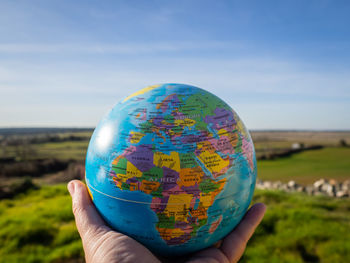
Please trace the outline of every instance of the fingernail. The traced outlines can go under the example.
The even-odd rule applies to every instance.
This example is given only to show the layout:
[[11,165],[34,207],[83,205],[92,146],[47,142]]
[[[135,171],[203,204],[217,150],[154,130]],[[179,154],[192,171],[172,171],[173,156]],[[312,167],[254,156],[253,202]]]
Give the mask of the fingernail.
[[74,194],[75,188],[75,184],[73,182],[69,182],[67,187],[70,194],[72,197]]

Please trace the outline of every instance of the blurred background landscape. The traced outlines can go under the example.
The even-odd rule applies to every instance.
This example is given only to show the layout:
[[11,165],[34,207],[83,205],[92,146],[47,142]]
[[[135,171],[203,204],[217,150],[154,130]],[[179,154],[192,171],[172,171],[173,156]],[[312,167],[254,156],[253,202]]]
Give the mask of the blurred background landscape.
[[0,262],[84,262],[81,240],[76,229],[66,183],[73,179],[84,179],[84,161],[90,137],[98,122],[112,105],[124,97],[144,87],[159,83],[185,83],[203,88],[224,99],[238,114],[251,133],[255,145],[258,167],[258,179],[253,202],[265,202],[268,207],[265,218],[250,241],[241,262],[348,262],[350,257],[350,7],[349,1],[272,1],[185,0],[177,1],[140,0],[132,1],[86,1],[2,0],[0,4]]
[[[344,262],[349,258],[350,220],[350,132],[280,131],[250,131],[255,143],[258,165],[258,183],[253,202],[265,202],[268,207],[267,214],[248,246],[242,262]],[[0,217],[0,253],[2,262],[83,262],[83,254],[81,241],[76,229],[71,207],[71,200],[66,188],[67,182],[73,179],[84,179],[84,160],[89,140],[93,130],[85,128],[22,128],[12,129],[0,129]]]

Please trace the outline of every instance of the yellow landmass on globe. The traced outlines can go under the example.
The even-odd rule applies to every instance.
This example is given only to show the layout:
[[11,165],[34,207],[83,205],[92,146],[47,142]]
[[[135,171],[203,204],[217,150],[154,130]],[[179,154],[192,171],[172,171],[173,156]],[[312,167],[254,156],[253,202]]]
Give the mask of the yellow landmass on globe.
[[160,168],[165,167],[169,168],[178,172],[180,172],[180,161],[178,152],[171,152],[170,155],[165,154],[161,152],[155,152],[153,162],[155,166],[160,167]]
[[131,178],[136,177],[140,177],[142,176],[142,172],[135,166],[130,162],[128,160],[127,164],[126,175],[128,179]]
[[91,200],[93,200],[93,196],[91,190],[90,191],[89,187],[87,187],[88,192],[90,196]]
[[223,172],[229,165],[229,159],[222,159],[222,158],[219,154],[215,153],[211,153],[208,151],[203,151],[199,156],[199,158],[210,172],[212,172],[213,176],[214,176]]
[[[113,180],[117,186],[118,187],[121,189],[122,189],[122,183],[127,181],[129,179],[135,177],[140,177],[142,176],[142,172],[130,162],[128,160],[126,170],[126,174],[121,174],[119,173],[115,175],[117,176],[113,176]],[[131,189],[136,190],[137,186],[136,185],[132,185],[132,183],[130,184],[131,188]],[[114,161],[113,163],[118,163]]]
[[166,208],[164,210],[164,214],[168,216],[169,217],[174,217],[176,221],[180,221],[187,222],[187,212],[190,206],[191,201],[194,195],[190,194],[179,194],[177,195],[170,195],[168,201]]
[[200,193],[200,200],[201,204],[205,207],[210,207],[212,199],[211,197],[211,193]]
[[237,115],[235,119],[238,120],[237,123],[236,127],[238,131],[242,133],[242,134],[245,138],[249,138],[250,136],[248,132],[247,134],[247,131],[244,126],[243,122],[238,118],[238,117]]
[[214,202],[217,195],[221,192],[225,185],[227,180],[226,178],[216,182],[214,181],[212,182],[218,185],[219,187],[213,191],[211,191],[207,193],[201,192],[200,195],[200,203],[205,207],[210,207],[213,203]]
[[144,134],[139,132],[131,131],[130,134],[130,142],[133,144],[139,143],[139,141],[146,135]]
[[196,122],[197,121],[187,118],[183,119],[178,119],[174,120],[174,124],[177,126],[185,126],[189,127],[193,126]]
[[225,129],[221,129],[217,131],[217,133],[219,137],[223,136],[227,136],[228,135],[228,131]]
[[154,86],[149,86],[134,93],[124,99],[123,102],[125,102],[131,98],[136,96],[141,95],[156,88],[160,86],[161,85],[152,85]]

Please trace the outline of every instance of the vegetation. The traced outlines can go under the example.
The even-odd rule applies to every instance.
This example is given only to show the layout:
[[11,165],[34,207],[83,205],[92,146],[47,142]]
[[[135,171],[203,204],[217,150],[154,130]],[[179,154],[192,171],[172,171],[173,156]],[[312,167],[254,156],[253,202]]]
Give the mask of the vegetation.
[[45,186],[38,190],[32,190],[27,194],[22,194],[11,200],[2,200],[0,203],[0,262],[67,262],[70,260],[81,260],[83,256],[81,241],[76,229],[72,212],[71,211],[71,199],[67,192],[65,185],[57,185],[55,186]]
[[321,178],[335,179],[341,181],[350,178],[350,148],[332,147],[334,148],[326,148],[318,150],[307,151],[296,154],[289,157],[276,160],[262,160],[258,162],[258,175],[260,179],[274,181],[279,180],[285,182],[292,180],[302,184],[310,184]]
[[[75,226],[74,218],[71,209],[71,200],[66,188],[66,182],[74,178],[82,178],[84,173],[83,162],[92,130],[64,131],[43,131],[39,134],[27,129],[11,136],[11,131],[0,130],[0,262],[50,262],[54,263],[67,262],[83,262],[83,253],[81,241]],[[320,196],[308,196],[303,194],[256,190],[253,202],[265,202],[268,207],[267,214],[249,244],[241,262],[347,262],[350,257],[350,199],[338,199]],[[350,178],[350,132],[326,132],[322,133],[300,132],[253,132],[253,137],[258,155],[262,154],[279,153],[289,149],[295,142],[306,147],[317,145],[326,146],[322,149],[304,151],[282,158],[258,161],[258,177],[263,180],[295,181],[302,184],[309,184],[321,178],[332,178],[340,181]]]
[[326,197],[313,197],[302,194],[290,194],[277,191],[264,191],[260,190],[255,192],[254,202],[264,202],[268,208],[264,219],[252,239],[248,244],[245,254],[241,261],[244,262],[267,262],[271,263],[276,262],[347,262],[350,257],[350,204],[349,200],[342,200]]
[[2,150],[3,152],[2,157],[12,157],[19,161],[29,161],[31,160],[52,158],[66,160],[71,159],[78,160],[82,160],[85,158],[86,152],[88,145],[88,140],[83,141],[76,141],[54,142],[49,142],[33,144],[28,145],[24,144],[12,146],[4,146]]
[[[301,194],[291,194],[275,191],[259,191],[255,192],[254,202],[263,202],[267,204],[268,208],[266,215],[262,223],[258,228],[253,238],[249,243],[245,255],[240,262],[346,262],[350,255],[350,201],[324,197],[312,197]],[[20,195],[11,200],[1,200],[0,205],[0,262],[83,262],[83,253],[81,241],[77,232],[71,210],[71,200],[66,189],[66,185],[56,185],[54,186],[44,186],[40,189],[32,190],[27,194]]]

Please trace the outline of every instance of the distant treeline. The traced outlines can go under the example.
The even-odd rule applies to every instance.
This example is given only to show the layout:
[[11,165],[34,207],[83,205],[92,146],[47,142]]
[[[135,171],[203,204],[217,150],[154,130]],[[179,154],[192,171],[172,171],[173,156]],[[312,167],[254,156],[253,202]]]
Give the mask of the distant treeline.
[[294,154],[304,152],[304,151],[315,150],[323,149],[325,147],[321,145],[311,145],[313,146],[303,147],[296,149],[284,149],[284,150],[280,152],[272,151],[270,153],[259,155],[257,157],[258,160],[273,160],[275,159],[289,157]]
[[11,136],[0,138],[0,141],[1,145],[14,146],[43,143],[52,142],[56,142],[75,141],[85,141],[89,139],[89,137],[87,136],[81,136],[73,135],[65,136],[61,136],[57,134],[40,134],[42,135],[38,135],[16,136]]
[[21,177],[26,176],[35,177],[39,177],[45,174],[58,172],[66,169],[70,164],[76,162],[72,160],[45,159],[37,159],[39,160],[23,161],[18,162],[14,160],[0,161],[0,177]]
[[[84,141],[90,138],[89,134],[93,131],[92,129],[54,128],[9,128],[5,129],[0,129],[0,144],[4,146],[13,146],[33,144],[52,142],[79,141]],[[86,135],[78,134],[86,131]]]
[[79,132],[92,132],[94,128],[0,128],[0,135],[6,136],[13,135],[30,135],[45,134],[58,133]]

